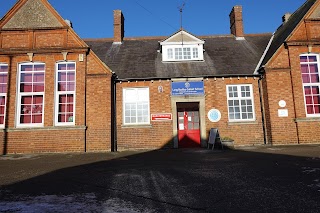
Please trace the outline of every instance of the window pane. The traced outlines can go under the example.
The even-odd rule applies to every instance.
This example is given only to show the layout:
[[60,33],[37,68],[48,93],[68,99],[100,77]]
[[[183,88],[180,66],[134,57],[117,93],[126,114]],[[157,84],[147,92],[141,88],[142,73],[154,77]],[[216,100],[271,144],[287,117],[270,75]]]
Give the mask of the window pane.
[[242,113],[242,119],[247,119],[248,118],[246,113]]
[[307,86],[304,87],[305,91],[305,95],[307,95],[311,94],[311,87]]
[[75,83],[68,82],[67,85],[67,91],[75,91]]
[[73,81],[74,83],[75,79],[75,73],[74,72],[70,72],[69,71],[67,80],[69,81]]
[[319,81],[319,75],[317,74],[311,74],[310,77],[310,82],[313,83],[318,83]]
[[21,65],[21,71],[33,71],[33,66],[31,65]]
[[68,63],[67,65],[67,69],[70,70],[75,70],[75,63]]
[[5,96],[0,96],[0,105],[5,105]]
[[0,73],[4,72],[8,72],[8,65],[2,64],[4,65],[0,65]]
[[57,89],[59,92],[59,100],[56,104],[57,109],[58,113],[57,117],[58,123],[73,123],[74,121],[74,101],[75,103],[74,93],[76,84],[75,81],[75,75],[76,63],[66,62],[68,63],[60,63],[57,65],[58,69],[56,72],[57,74]]
[[312,94],[319,94],[319,87],[317,86],[313,86],[312,89]]
[[320,96],[313,96],[313,103],[316,104],[320,104],[319,99]]
[[149,123],[149,92],[148,88],[127,88],[129,89],[124,89],[124,100],[124,122],[129,124],[131,123],[133,124],[138,123],[136,124],[143,123]]
[[44,84],[42,83],[39,84],[35,83],[33,85],[33,92],[44,92]]
[[168,52],[168,59],[173,59],[173,50],[171,48],[167,50]]
[[65,64],[58,64],[58,70],[66,70],[67,69],[67,65]]
[[59,82],[64,81],[66,81],[66,75],[68,75],[64,72],[59,72],[58,75],[58,80]]
[[30,125],[31,121],[31,115],[21,115],[20,119],[20,123],[26,124],[29,123]]
[[303,83],[310,83],[310,75],[308,74],[302,74],[302,77]]
[[4,105],[0,105],[0,114],[1,116],[5,114],[5,106]]
[[307,113],[310,114],[314,114],[314,112],[313,105],[307,105]]
[[300,56],[300,62],[307,62],[307,56]]
[[33,115],[32,118],[32,123],[42,123],[42,114],[38,114],[40,115]]
[[233,119],[231,120],[235,119],[234,113],[230,113],[232,114],[229,114],[229,119]]
[[58,82],[58,91],[67,91],[67,83],[65,82],[62,83],[61,81],[59,84]]
[[310,56],[309,54],[308,58],[309,62],[316,62],[317,61],[317,57],[315,56]]
[[0,83],[7,83],[7,74],[3,74],[3,72],[0,76]]
[[193,48],[193,58],[198,58],[198,48]]
[[318,69],[317,64],[311,64],[309,65],[310,73],[318,73]]
[[34,71],[45,71],[45,67],[44,64],[35,64],[34,67]]
[[312,104],[312,96],[307,96],[305,97],[306,103],[307,104]]
[[229,97],[228,95],[229,100],[228,101],[228,105],[229,119],[233,120],[242,119],[244,120],[253,119],[253,104],[251,95],[251,91],[252,87],[249,85],[240,85],[236,86],[227,86],[228,92]]
[[307,64],[301,64],[301,72],[304,73],[309,73],[308,66]]

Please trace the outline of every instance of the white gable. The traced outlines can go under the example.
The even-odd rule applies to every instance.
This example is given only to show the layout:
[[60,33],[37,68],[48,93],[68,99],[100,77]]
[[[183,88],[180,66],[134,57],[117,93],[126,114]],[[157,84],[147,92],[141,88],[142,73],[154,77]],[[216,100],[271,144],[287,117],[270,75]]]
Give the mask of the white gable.
[[162,61],[165,62],[176,62],[197,61],[203,61],[203,48],[204,40],[202,40],[198,38],[183,30],[179,31],[168,38],[160,42],[162,55]]
[[159,45],[164,45],[179,44],[183,43],[194,44],[204,44],[204,41],[198,38],[183,30],[182,30],[180,31],[179,31],[168,38],[159,43],[161,44]]

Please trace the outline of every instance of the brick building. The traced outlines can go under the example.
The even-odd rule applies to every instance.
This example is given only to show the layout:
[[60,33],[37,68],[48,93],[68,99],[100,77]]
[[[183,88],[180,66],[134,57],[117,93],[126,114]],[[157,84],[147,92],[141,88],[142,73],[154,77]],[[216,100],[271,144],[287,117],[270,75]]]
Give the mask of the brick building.
[[[51,152],[78,152],[102,150],[110,150],[111,122],[111,71],[89,48],[86,43],[81,40],[73,30],[69,21],[63,20],[46,0],[19,0],[1,20],[0,25],[0,65],[1,91],[0,122],[2,127],[0,148],[2,153]],[[100,108],[106,109],[101,112]]]
[[102,151],[130,149],[142,149],[194,147],[206,147],[210,129],[217,128],[221,137],[231,137],[236,145],[320,143],[317,133],[320,128],[319,75],[319,49],[320,0],[308,0],[292,14],[285,14],[282,25],[273,33],[257,34],[245,34],[242,19],[242,6],[235,6],[229,15],[231,35],[221,36],[196,36],[182,29],[167,37],[125,38],[124,33],[125,25],[124,16],[120,10],[114,10],[114,38],[104,39],[80,39],[73,30],[69,21],[63,20],[46,0],[20,0],[0,21],[0,81],[1,88],[0,119],[3,153],[42,152],[67,152]]

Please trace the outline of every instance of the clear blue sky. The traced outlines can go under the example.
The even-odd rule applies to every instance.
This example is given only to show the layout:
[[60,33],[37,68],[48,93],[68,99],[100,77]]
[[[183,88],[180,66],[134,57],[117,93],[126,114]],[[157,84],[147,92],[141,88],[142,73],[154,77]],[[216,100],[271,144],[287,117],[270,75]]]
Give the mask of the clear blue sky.
[[[222,35],[230,33],[229,24],[229,14],[233,6],[240,5],[243,7],[243,12],[244,30],[246,34],[255,33],[274,32],[281,23],[282,16],[287,12],[293,12],[303,4],[307,0],[225,0],[221,1],[215,0],[48,0],[63,18],[71,20],[76,33],[82,38],[109,38],[113,37],[113,10],[118,9],[122,10],[125,17],[125,37],[155,36],[168,36],[177,31],[180,27],[180,15],[178,7],[185,3],[183,18],[183,28],[195,35]],[[18,0],[0,0],[0,16],[3,17],[8,11]]]

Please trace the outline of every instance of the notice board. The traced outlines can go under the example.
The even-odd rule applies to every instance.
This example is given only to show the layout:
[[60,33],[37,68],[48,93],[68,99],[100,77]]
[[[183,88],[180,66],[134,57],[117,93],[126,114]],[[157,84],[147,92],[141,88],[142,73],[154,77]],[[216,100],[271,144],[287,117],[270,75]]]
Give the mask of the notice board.
[[213,149],[216,142],[221,143],[221,141],[218,129],[216,128],[211,128],[210,130],[208,144],[208,149],[211,143],[212,147],[212,149]]

